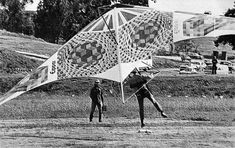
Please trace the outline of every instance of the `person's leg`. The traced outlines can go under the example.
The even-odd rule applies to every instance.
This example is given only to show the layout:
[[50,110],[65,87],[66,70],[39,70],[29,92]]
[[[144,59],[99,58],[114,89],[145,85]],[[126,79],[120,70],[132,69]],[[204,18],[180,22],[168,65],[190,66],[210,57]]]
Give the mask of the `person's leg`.
[[144,96],[143,98],[140,94],[136,94],[139,106],[139,116],[140,114],[141,127],[144,127],[145,126],[144,121]]
[[89,117],[90,121],[91,123],[92,121],[94,112],[96,107],[96,103],[92,101],[91,107],[90,118]]
[[161,106],[155,99],[151,93],[152,92],[147,91],[149,92],[146,92],[146,98],[148,98],[153,104],[157,110],[161,113],[162,117],[167,118],[167,116],[163,111],[162,107]]
[[212,74],[216,74],[217,67],[216,66],[212,66]]
[[102,122],[102,108],[103,104],[102,103],[98,103],[97,106],[98,106],[99,114],[99,122]]

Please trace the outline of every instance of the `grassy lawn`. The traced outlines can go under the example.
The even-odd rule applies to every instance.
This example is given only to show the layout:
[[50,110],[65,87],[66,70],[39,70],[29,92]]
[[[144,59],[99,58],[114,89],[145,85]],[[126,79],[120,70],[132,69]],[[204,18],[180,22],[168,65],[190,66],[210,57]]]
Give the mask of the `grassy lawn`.
[[[205,76],[194,77],[192,76],[179,77],[165,76],[158,76],[149,83],[149,85],[152,90],[154,95],[170,118],[178,120],[183,120],[206,121],[210,122],[210,125],[232,125],[235,120],[234,112],[235,108],[234,100],[235,96],[234,88],[235,81],[235,77]],[[16,98],[0,106],[0,119],[24,119],[47,118],[88,118],[90,110],[90,100],[88,97],[89,90],[93,84],[94,79],[88,78],[73,78],[54,82],[40,87]],[[121,98],[109,96],[108,92],[105,98],[105,103],[108,107],[108,109],[105,113],[105,118],[124,117],[132,119],[135,118],[139,118],[137,99],[134,97],[128,100],[127,103],[123,104]],[[145,118],[161,118],[160,115],[148,99],[145,99]],[[11,88],[18,80],[11,77],[2,77],[1,81],[1,89],[2,93]],[[104,88],[109,89],[110,81],[105,81],[101,84]],[[124,86],[125,92],[130,94],[128,86]],[[113,88],[118,92],[116,83]],[[95,116],[97,117],[98,113],[96,112]],[[10,86],[9,82],[13,83]]]
[[3,30],[0,30],[0,47],[1,49],[5,49],[13,51],[18,51],[34,53],[39,54],[45,55],[49,56],[54,54],[61,45],[54,44],[46,42],[44,40],[30,36],[14,33]]
[[[87,95],[80,96],[56,95],[57,94],[52,95],[42,92],[32,92],[23,95],[2,105],[0,108],[0,119],[25,119],[48,118],[88,118],[90,109],[90,100]],[[159,97],[155,96],[166,112],[170,118],[181,120],[210,121],[210,125],[221,125],[225,126],[230,125],[230,127],[235,119],[234,112],[235,108],[234,103],[234,99],[232,98],[192,97]],[[121,99],[107,96],[105,98],[105,103],[107,106],[107,111],[103,113],[105,114],[105,118],[121,117],[134,118],[139,118],[137,101],[134,97],[124,104],[122,104]],[[145,99],[145,118],[161,118],[160,115],[148,99]],[[99,116],[96,110],[95,117]]]

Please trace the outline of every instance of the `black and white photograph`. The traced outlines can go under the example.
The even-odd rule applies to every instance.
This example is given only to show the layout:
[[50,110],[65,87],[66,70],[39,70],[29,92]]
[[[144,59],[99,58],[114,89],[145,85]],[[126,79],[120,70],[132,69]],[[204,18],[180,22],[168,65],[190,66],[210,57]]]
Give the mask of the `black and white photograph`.
[[125,147],[180,148],[235,148],[235,0],[74,0],[0,0],[0,148],[56,148]]

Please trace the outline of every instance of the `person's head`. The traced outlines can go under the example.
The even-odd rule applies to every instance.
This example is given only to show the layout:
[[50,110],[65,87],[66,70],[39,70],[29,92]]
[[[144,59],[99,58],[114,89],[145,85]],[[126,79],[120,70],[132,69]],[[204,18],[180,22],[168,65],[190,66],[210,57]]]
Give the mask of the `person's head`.
[[100,84],[100,83],[99,79],[97,79],[94,84],[95,86],[99,86]]
[[135,70],[131,72],[129,76],[131,78],[135,75],[137,75],[137,71]]
[[144,68],[143,71],[146,72],[147,72],[147,68]]
[[133,73],[133,75],[137,75],[137,71],[135,70],[131,73]]

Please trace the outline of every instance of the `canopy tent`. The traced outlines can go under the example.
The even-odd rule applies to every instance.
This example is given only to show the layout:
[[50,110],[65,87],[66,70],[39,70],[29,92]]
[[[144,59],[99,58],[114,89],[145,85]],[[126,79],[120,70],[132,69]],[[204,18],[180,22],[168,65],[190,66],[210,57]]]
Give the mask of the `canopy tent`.
[[204,36],[213,36],[225,33],[225,30],[230,33],[234,33],[235,19],[220,17],[211,20],[212,16],[203,15],[167,12],[163,12],[152,8],[135,6],[127,6],[117,5],[101,17],[91,23],[83,29],[59,49],[56,53],[30,74],[28,75],[7,93],[0,98],[0,105],[16,97],[25,92],[53,81],[76,77],[93,77],[107,79],[118,82],[122,83],[133,69],[144,66],[148,63],[151,65],[151,56],[161,50],[167,51],[171,50],[173,42],[186,39]]

